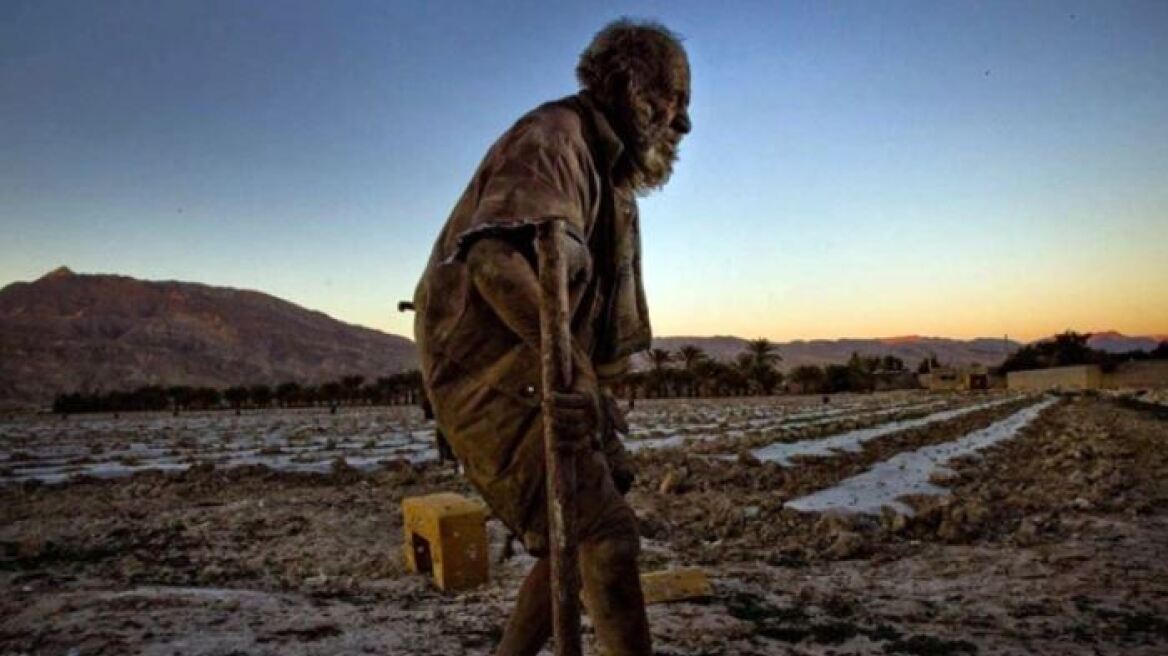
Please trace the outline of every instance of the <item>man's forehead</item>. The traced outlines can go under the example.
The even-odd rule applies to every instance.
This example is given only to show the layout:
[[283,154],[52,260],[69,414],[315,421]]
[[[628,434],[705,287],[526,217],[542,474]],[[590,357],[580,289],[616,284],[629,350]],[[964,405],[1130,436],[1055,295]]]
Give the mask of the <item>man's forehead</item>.
[[666,52],[660,61],[658,70],[672,87],[679,88],[688,86],[690,75],[688,59],[684,49],[678,44],[673,44]]

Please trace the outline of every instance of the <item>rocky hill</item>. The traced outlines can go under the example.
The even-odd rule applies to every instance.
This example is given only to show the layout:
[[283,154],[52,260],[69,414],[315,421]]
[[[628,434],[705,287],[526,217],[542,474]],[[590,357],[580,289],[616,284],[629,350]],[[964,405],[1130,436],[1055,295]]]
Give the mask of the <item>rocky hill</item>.
[[18,282],[0,289],[0,401],[44,404],[62,391],[127,389],[146,384],[179,384],[223,387],[240,383],[321,382],[354,373],[373,378],[416,367],[415,345],[406,338],[342,322],[260,292],[173,281],[145,281],[118,275],[79,275],[62,266],[34,282]]
[[[0,289],[0,404],[44,404],[63,391],[128,389],[146,384],[215,386],[290,381],[315,384],[355,373],[371,379],[417,366],[415,345],[406,338],[347,323],[260,292],[173,281],[145,281],[123,276],[76,274],[63,266],[32,282],[19,282]],[[804,340],[776,343],[785,370],[804,364],[845,363],[852,353],[898,356],[910,369],[932,354],[943,363],[996,365],[1022,343],[995,338],[960,340],[936,337],[908,336],[872,339]],[[691,337],[680,336],[655,338],[654,347],[674,351],[690,343],[713,357],[727,362],[744,350],[747,340],[734,336]],[[1106,330],[1092,335],[1090,346],[1113,352],[1153,348],[1163,336],[1129,336]]]

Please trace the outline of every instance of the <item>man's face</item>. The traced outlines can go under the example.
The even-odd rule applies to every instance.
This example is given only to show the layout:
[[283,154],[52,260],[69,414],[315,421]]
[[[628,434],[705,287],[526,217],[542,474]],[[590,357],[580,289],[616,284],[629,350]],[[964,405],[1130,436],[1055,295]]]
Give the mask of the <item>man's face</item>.
[[689,132],[691,127],[688,112],[688,108],[690,96],[690,74],[688,64],[684,57],[679,57],[670,68],[669,83],[663,94],[663,101],[661,105],[662,122],[667,125],[674,135],[674,141],[679,142],[683,135]]
[[633,186],[635,190],[643,193],[662,186],[668,181],[676,160],[681,139],[691,128],[688,112],[690,89],[690,76],[688,64],[683,54],[679,53],[666,68],[660,82],[652,88],[644,90],[643,98],[631,100],[638,106],[634,112],[637,131],[631,154],[634,162]]

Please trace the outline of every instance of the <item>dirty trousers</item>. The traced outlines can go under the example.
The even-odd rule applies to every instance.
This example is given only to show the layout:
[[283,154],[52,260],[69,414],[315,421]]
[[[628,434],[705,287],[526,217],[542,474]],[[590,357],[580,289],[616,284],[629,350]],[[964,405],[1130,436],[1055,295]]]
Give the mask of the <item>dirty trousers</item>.
[[[651,643],[638,570],[639,534],[634,513],[615,488],[602,453],[594,452],[578,460],[578,553],[584,605],[591,619],[600,645],[609,656],[650,656]],[[521,587],[516,604],[495,656],[535,656],[552,635],[552,605],[550,589],[550,562],[545,553],[536,552],[540,557]]]
[[[511,379],[496,373],[473,375],[452,360],[442,360],[435,365],[428,385],[436,416],[469,481],[478,490],[495,515],[520,537],[528,551],[540,559],[522,586],[514,610],[497,652],[499,656],[537,654],[552,633],[547,534],[547,507],[541,406],[532,399],[520,400],[499,390],[514,387],[499,382]],[[603,648],[612,656],[646,656],[651,654],[649,633],[638,572],[639,534],[635,515],[617,490],[604,454],[596,443],[594,449],[580,455],[576,463],[577,538],[584,604]],[[596,389],[597,385],[586,362],[575,367],[577,389]],[[496,381],[498,385],[481,384],[483,379]],[[528,366],[538,372],[537,360]]]

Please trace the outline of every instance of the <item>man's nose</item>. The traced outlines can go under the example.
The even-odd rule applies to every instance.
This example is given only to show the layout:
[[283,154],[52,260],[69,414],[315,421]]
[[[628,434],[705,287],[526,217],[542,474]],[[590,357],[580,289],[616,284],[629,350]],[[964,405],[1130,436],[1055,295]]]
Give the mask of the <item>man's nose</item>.
[[688,134],[691,130],[691,122],[687,110],[681,110],[674,118],[671,124],[671,128],[680,134]]

